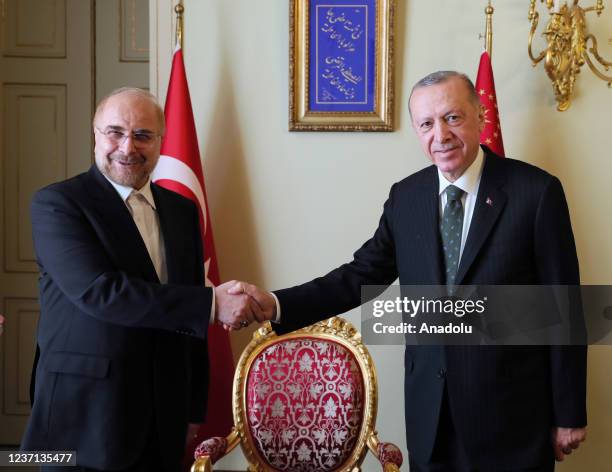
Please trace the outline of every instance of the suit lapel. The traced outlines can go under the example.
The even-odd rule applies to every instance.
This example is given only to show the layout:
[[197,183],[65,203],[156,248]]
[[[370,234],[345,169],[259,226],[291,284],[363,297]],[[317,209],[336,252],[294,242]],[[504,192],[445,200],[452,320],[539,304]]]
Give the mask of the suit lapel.
[[507,195],[502,189],[505,182],[505,177],[500,166],[499,157],[491,154],[485,148],[485,161],[477,198],[468,235],[455,282],[460,285],[495,225],[507,202]]
[[437,171],[435,166],[431,166],[430,172],[426,175],[421,189],[412,196],[414,200],[406,203],[409,208],[413,208],[415,213],[415,218],[407,221],[415,222],[418,229],[418,240],[420,240],[420,246],[419,251],[422,255],[422,269],[429,271],[427,277],[423,277],[423,280],[431,281],[431,285],[439,285],[444,283],[444,273],[439,228],[439,183]]
[[157,209],[161,231],[163,236],[163,240],[165,251],[165,256],[168,278],[169,283],[177,279],[178,273],[178,269],[177,264],[179,259],[180,251],[182,246],[180,238],[181,232],[177,230],[177,223],[176,218],[172,210],[177,211],[175,207],[170,207],[168,199],[156,184],[151,183],[151,188]]
[[125,203],[113,187],[94,165],[90,169],[87,175],[90,184],[86,190],[91,196],[94,210],[102,220],[102,229],[104,236],[99,236],[103,239],[110,239],[109,244],[113,253],[121,263],[121,269],[131,274],[139,274],[147,280],[159,281],[155,269],[140,233]]

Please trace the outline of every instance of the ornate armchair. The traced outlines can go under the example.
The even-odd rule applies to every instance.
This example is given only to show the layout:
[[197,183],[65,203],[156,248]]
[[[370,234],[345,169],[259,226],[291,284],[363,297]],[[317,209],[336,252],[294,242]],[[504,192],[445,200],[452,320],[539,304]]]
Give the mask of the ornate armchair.
[[192,472],[211,472],[213,464],[240,444],[249,464],[248,470],[252,472],[292,471],[309,472],[358,472],[368,447],[381,463],[385,472],[398,471],[402,463],[402,454],[394,444],[380,442],[374,429],[377,410],[377,385],[375,369],[370,355],[355,328],[341,317],[335,317],[283,336],[277,336],[268,323],[256,332],[240,358],[234,378],[233,391],[234,428],[226,438],[216,437],[202,442],[196,450]]

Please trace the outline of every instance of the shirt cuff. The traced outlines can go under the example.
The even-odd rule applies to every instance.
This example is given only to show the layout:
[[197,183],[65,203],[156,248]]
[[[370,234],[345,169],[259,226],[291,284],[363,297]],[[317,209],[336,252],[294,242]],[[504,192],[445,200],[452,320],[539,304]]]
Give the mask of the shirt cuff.
[[273,297],[274,297],[276,305],[276,316],[274,320],[270,320],[275,323],[280,323],[281,321],[281,309],[279,301],[276,295],[272,292],[270,292]]

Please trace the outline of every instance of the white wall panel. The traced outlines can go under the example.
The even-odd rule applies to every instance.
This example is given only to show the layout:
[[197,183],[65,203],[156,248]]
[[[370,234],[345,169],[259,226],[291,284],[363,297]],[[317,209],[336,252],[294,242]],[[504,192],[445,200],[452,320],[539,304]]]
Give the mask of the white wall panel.
[[29,415],[30,405],[29,391],[30,383],[30,378],[34,357],[35,335],[39,312],[37,299],[29,299],[7,298],[5,302],[5,310],[6,324],[4,336],[5,340],[5,357],[7,361],[5,365],[3,382],[4,396],[3,410],[5,415],[24,416]]
[[121,31],[120,60],[123,62],[149,62],[149,7],[148,0],[120,0],[120,27]]
[[5,235],[5,270],[37,272],[32,244],[30,214],[29,207],[32,194],[47,183],[66,178],[66,87],[62,85],[18,84],[8,84],[3,87],[4,97],[4,141],[5,170],[4,179],[5,195],[4,206],[6,223],[3,228]]
[[4,6],[7,14],[6,31],[6,47],[3,54],[8,57],[66,58],[66,0],[4,0],[8,4]]

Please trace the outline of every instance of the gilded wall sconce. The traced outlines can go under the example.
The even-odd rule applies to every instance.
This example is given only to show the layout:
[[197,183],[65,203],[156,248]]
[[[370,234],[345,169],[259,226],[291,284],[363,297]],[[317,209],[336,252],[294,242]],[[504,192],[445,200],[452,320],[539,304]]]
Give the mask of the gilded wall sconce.
[[530,0],[530,5],[528,17],[531,22],[531,28],[528,40],[528,54],[534,66],[544,59],[544,68],[551,81],[558,105],[557,110],[564,111],[569,108],[577,76],[585,62],[596,76],[608,83],[608,87],[612,87],[612,75],[607,75],[599,69],[609,71],[612,66],[612,62],[604,60],[598,52],[597,41],[594,35],[587,32],[586,21],[586,12],[595,11],[599,17],[604,9],[603,0],[597,0],[594,6],[582,8],[579,4],[579,0],[572,0],[570,6],[565,0],[539,0],[546,5],[550,13],[550,18],[543,33],[547,46],[536,58],[532,51],[532,41],[538,24],[539,14],[536,10],[536,0]]

